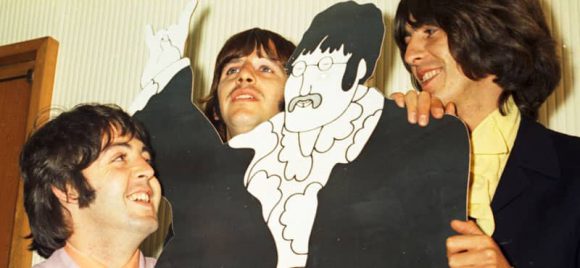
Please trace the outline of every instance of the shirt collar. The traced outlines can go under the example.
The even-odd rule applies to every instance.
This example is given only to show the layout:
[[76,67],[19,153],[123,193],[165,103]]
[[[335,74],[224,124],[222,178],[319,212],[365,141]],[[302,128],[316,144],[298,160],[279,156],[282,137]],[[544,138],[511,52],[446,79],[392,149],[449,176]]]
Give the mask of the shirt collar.
[[[108,266],[102,263],[88,255],[76,248],[71,244],[67,242],[64,248],[66,252],[70,257],[79,267],[88,268],[105,268]],[[140,265],[143,261],[143,257],[141,251],[137,249],[127,264],[122,267],[125,268],[137,268],[141,267]]]
[[520,113],[512,97],[510,96],[504,106],[507,115],[501,115],[498,109],[489,114],[474,130],[471,137],[473,153],[477,155],[480,154],[490,154],[494,155],[499,154],[509,154],[513,146],[516,136],[521,117]]

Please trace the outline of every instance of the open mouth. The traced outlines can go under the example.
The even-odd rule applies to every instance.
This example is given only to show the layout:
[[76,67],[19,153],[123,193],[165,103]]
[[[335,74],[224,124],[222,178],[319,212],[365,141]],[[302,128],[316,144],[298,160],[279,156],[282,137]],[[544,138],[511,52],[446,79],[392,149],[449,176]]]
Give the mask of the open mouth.
[[235,102],[236,101],[241,100],[254,100],[255,98],[255,97],[249,94],[241,94],[234,97]]
[[424,74],[423,75],[420,80],[421,84],[425,84],[431,80],[435,77],[440,73],[441,73],[441,69],[437,69],[429,71]]
[[296,103],[296,106],[303,108],[314,105],[312,100],[301,100]]
[[256,90],[252,88],[238,88],[231,92],[231,99],[233,102],[240,101],[253,101],[257,100],[256,94],[257,94]]
[[145,192],[137,192],[127,196],[128,199],[132,201],[147,203],[150,203],[150,200],[151,198],[149,194]]
[[288,105],[288,112],[293,112],[296,107],[300,108],[304,108],[311,107],[314,109],[318,108],[320,105],[322,100],[322,96],[320,94],[316,93],[312,93],[305,96],[298,96],[291,99]]

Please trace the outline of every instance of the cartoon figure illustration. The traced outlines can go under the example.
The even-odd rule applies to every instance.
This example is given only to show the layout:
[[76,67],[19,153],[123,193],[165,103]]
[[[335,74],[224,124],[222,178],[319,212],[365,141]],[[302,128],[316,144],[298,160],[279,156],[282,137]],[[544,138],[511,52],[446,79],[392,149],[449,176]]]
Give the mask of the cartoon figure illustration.
[[318,191],[324,187],[335,164],[352,162],[358,155],[374,129],[381,114],[384,98],[377,90],[362,85],[373,72],[383,39],[384,28],[381,11],[371,4],[359,5],[353,2],[346,2],[332,6],[316,16],[288,63],[287,69],[292,70],[285,87],[285,112],[274,117],[266,124],[260,126],[248,133],[236,136],[228,143],[235,148],[253,148],[256,153],[243,181],[249,190],[262,204],[263,216],[275,239],[278,253],[278,267],[302,267],[306,263],[310,233],[316,215]]
[[[156,267],[374,267],[388,265],[392,267],[416,267],[439,266],[446,264],[444,241],[452,232],[448,226],[450,219],[465,217],[466,194],[469,162],[469,147],[465,127],[455,118],[449,117],[433,122],[426,128],[418,128],[407,123],[404,110],[387,100],[376,90],[363,85],[374,71],[383,39],[384,28],[381,12],[372,4],[360,5],[350,1],[336,4],[317,15],[287,65],[290,74],[285,88],[285,110],[245,134],[237,135],[224,145],[207,117],[191,103],[192,72],[187,58],[177,58],[174,47],[183,55],[182,37],[187,34],[187,23],[184,19],[171,31],[149,32],[148,46],[153,59],[144,74],[144,88],[134,103],[135,117],[147,126],[155,154],[154,163],[166,197],[172,202],[174,236],[164,249]],[[188,17],[196,6],[193,0],[184,13]]]

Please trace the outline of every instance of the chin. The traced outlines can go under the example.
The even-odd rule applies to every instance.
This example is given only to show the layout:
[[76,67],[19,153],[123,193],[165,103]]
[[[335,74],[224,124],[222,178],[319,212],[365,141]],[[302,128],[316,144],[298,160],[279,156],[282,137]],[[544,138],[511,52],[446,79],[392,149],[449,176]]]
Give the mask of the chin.
[[154,232],[158,229],[159,225],[159,223],[156,217],[155,218],[151,217],[152,218],[144,218],[138,219],[133,221],[133,224],[131,224],[130,228],[135,231],[148,235]]

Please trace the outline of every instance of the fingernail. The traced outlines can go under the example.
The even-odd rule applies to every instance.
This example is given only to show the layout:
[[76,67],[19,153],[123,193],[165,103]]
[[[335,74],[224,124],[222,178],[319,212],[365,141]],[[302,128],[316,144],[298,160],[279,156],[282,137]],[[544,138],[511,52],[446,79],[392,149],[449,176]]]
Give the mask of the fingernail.
[[419,123],[421,126],[425,126],[427,125],[427,121],[428,119],[426,115],[421,115],[419,119]]
[[417,123],[416,120],[416,113],[410,113],[409,116],[408,121],[413,124]]

